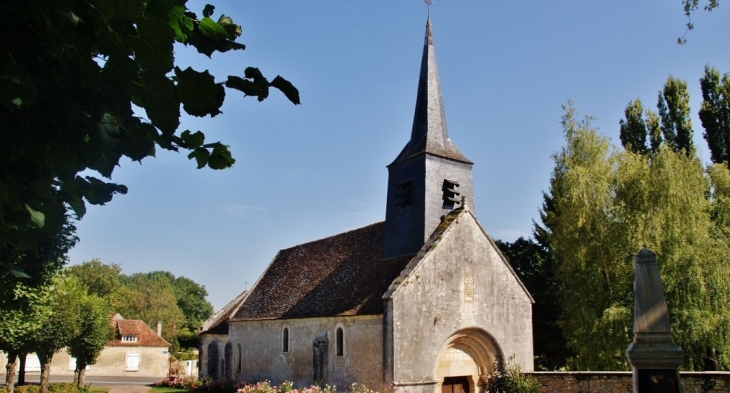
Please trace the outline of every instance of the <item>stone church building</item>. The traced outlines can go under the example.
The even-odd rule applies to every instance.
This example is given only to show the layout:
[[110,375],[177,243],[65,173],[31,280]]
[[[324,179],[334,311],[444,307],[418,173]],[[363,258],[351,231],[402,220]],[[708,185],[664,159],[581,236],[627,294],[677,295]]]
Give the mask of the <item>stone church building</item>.
[[476,218],[473,205],[472,164],[449,138],[437,70],[430,19],[427,25],[411,138],[390,166],[385,221],[279,251],[266,270],[250,290],[231,303],[201,334],[201,374],[246,381],[270,380],[274,385],[288,380],[299,386],[322,382],[345,389],[355,381],[377,390],[392,383],[399,392],[476,392],[480,382],[491,371],[496,358],[508,359],[528,371],[533,371],[532,298]]

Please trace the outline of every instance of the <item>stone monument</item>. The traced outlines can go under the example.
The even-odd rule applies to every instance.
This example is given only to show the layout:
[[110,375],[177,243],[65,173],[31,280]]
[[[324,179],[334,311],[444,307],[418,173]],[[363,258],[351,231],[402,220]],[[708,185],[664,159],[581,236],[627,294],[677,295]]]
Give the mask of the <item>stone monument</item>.
[[634,340],[625,353],[633,368],[633,393],[651,393],[655,392],[670,393],[682,393],[678,371],[678,367],[683,361],[683,351],[675,343],[670,333],[670,323],[663,289],[655,254],[644,247],[635,257],[635,269],[634,292],[635,296],[634,317]]

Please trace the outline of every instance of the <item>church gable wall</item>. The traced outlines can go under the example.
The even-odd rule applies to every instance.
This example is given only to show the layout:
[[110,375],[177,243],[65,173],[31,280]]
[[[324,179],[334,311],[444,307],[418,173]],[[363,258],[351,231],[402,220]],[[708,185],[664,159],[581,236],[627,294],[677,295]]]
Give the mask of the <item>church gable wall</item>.
[[[382,316],[362,316],[358,317],[338,317],[253,321],[240,321],[230,322],[229,336],[234,350],[232,363],[237,380],[248,381],[258,381],[269,380],[274,384],[278,385],[287,380],[293,382],[296,387],[310,386],[314,382],[315,372],[319,373],[325,382],[345,391],[352,382],[362,382],[373,388],[382,386]],[[337,328],[342,328],[343,351],[340,356],[337,352]],[[283,331],[288,328],[288,351],[284,352]],[[241,370],[237,370],[238,361],[237,344],[241,345]],[[315,352],[315,341],[319,342],[319,349]],[[318,370],[315,370],[315,357],[317,360]]]
[[470,213],[466,212],[459,216],[433,245],[430,251],[400,284],[393,295],[393,379],[406,390],[423,391],[423,385],[430,385],[436,390],[440,388],[438,374],[444,374],[436,365],[445,343],[458,331],[487,332],[483,337],[492,337],[506,359],[514,355],[514,361],[527,371],[533,370],[531,310],[531,299]]

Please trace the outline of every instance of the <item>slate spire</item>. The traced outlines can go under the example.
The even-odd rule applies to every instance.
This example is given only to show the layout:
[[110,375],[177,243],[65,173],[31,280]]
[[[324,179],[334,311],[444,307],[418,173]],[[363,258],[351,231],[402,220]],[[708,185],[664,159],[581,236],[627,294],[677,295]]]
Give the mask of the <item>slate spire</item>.
[[410,140],[395,160],[394,163],[405,160],[415,155],[426,153],[466,163],[472,164],[458,149],[449,138],[434,48],[430,16],[427,20],[424,44],[412,131]]
[[428,18],[412,129],[410,139],[392,164],[388,165],[388,191],[386,209],[384,259],[417,253],[440,223],[442,217],[454,209],[461,207],[464,196],[471,202],[469,207],[473,212],[472,162],[467,159],[450,140],[447,128],[433,43],[433,36],[430,18]]

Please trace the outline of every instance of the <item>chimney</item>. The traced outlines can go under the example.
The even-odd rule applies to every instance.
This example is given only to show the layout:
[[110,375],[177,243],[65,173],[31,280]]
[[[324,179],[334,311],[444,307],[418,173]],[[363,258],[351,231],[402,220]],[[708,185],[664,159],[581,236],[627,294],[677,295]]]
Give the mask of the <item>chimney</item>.
[[161,337],[162,329],[162,323],[159,319],[157,322],[157,335]]

